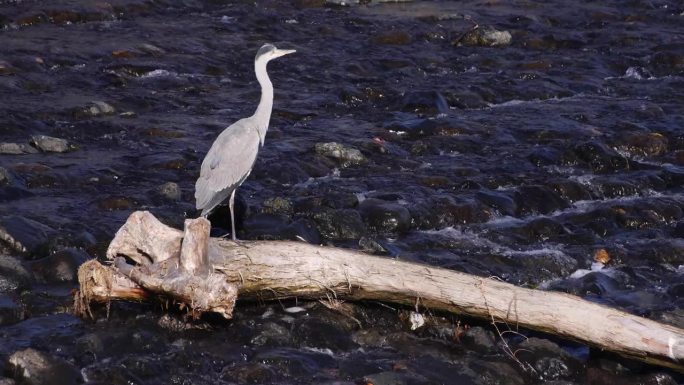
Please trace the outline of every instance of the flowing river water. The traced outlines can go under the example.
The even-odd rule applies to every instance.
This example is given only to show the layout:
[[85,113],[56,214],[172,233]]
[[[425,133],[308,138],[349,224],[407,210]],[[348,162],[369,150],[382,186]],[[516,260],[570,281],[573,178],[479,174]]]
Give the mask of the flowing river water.
[[[367,384],[675,384],[684,380],[675,373],[626,361],[570,342],[523,331],[499,336],[489,323],[431,313],[428,325],[411,332],[405,321],[408,310],[372,304],[350,305],[346,316],[317,303],[240,304],[233,322],[208,321],[192,328],[153,305],[113,304],[108,320],[102,312],[97,322],[82,320],[67,313],[76,266],[87,258],[101,257],[117,229],[134,210],[149,210],[168,224],[181,228],[184,218],[194,217],[194,185],[203,156],[222,128],[253,113],[260,96],[252,65],[256,50],[266,41],[298,52],[268,64],[276,95],[271,127],[252,174],[237,193],[238,234],[241,239],[303,239],[501,279],[519,285],[566,292],[684,328],[684,6],[679,1],[423,1],[337,5],[315,0],[225,1],[64,0],[48,1],[0,1],[0,226],[3,239],[0,268],[0,371],[13,378],[6,359],[19,349],[34,348],[56,361],[59,383],[146,384]],[[218,236],[231,229],[226,210],[219,210],[211,218]],[[505,342],[518,351],[514,360],[507,354]]]

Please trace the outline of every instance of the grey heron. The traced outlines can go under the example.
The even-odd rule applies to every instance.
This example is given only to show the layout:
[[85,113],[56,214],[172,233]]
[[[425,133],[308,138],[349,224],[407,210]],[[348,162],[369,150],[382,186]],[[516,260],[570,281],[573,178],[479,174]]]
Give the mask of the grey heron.
[[273,87],[267,72],[267,63],[271,60],[295,52],[295,50],[278,49],[273,44],[265,44],[257,52],[254,66],[257,79],[261,87],[261,96],[259,104],[254,114],[250,117],[239,120],[227,128],[217,137],[204,159],[201,165],[200,175],[195,186],[196,209],[202,210],[201,215],[206,217],[222,202],[228,197],[231,219],[232,240],[236,240],[234,209],[234,199],[236,190],[250,174],[256,159],[259,148],[263,146],[271,115],[273,102]]

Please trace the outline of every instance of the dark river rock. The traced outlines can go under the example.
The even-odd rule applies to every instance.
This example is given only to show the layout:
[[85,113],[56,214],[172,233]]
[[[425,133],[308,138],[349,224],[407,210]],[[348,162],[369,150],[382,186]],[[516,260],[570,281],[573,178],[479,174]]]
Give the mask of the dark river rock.
[[[351,305],[340,313],[314,303],[240,304],[233,322],[208,319],[193,323],[176,313],[166,317],[158,305],[112,304],[109,316],[96,308],[97,322],[80,320],[68,314],[77,266],[88,258],[102,257],[110,239],[133,210],[149,210],[171,226],[181,227],[185,218],[195,217],[194,186],[204,154],[223,127],[252,113],[260,96],[251,61],[264,41],[298,52],[268,65],[276,94],[271,127],[254,169],[235,197],[238,236],[248,239],[290,239],[346,247],[576,295],[683,328],[684,232],[684,9],[678,1],[519,2],[435,1],[402,2],[301,0],[227,1],[59,0],[50,2],[0,1],[0,373],[24,383],[48,383],[59,374],[67,381],[91,383],[150,383],[492,384],[683,383],[681,375],[615,357],[569,342],[522,330],[501,334],[489,324],[454,315],[411,332],[403,320],[404,311],[373,304]],[[212,215],[213,235],[225,235],[231,229],[227,210],[221,207]],[[505,351],[508,347],[519,352],[513,360]],[[593,259],[601,249],[601,265]]]

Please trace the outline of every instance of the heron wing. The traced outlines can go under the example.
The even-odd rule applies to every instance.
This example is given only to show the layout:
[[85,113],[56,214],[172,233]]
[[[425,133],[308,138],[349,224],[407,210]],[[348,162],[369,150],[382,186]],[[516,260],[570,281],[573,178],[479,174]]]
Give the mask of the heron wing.
[[196,207],[203,210],[202,215],[206,215],[229,196],[231,192],[241,184],[250,172],[256,159],[259,146],[259,137],[255,125],[248,119],[242,119],[227,128],[220,134],[212,145],[201,165],[200,176],[196,182],[195,191]]

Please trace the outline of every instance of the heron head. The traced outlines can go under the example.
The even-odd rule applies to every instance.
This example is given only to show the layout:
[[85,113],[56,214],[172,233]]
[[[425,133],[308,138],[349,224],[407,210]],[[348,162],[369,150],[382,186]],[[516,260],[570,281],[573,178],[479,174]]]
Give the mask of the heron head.
[[275,45],[269,44],[264,44],[258,51],[254,61],[264,60],[267,62],[273,59],[292,53],[296,52],[295,50],[279,49],[274,46]]

